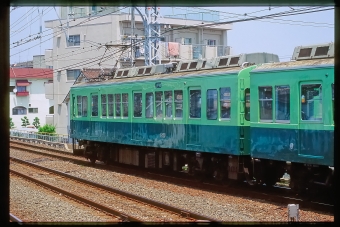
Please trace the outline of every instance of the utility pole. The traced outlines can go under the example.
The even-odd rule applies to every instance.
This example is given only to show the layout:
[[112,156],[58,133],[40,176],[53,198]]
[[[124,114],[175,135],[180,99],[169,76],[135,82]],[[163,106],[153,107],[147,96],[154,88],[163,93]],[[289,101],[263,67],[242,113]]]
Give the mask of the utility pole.
[[137,7],[133,7],[137,10],[141,17],[143,21],[145,38],[144,49],[145,65],[151,65],[160,64],[161,62],[161,58],[159,49],[160,39],[160,25],[159,21],[160,17],[160,8],[158,7],[145,7],[145,14],[142,14],[140,9]]
[[135,66],[134,65],[134,48],[135,50],[133,39],[134,35],[135,21],[134,11],[134,7],[131,7],[131,37],[130,35],[131,39],[131,67]]

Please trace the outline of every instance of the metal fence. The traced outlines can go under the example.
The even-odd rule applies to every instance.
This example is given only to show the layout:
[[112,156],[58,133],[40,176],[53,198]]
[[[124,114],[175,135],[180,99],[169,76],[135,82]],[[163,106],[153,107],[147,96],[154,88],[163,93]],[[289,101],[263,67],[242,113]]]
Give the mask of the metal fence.
[[46,133],[31,131],[22,130],[10,129],[10,136],[18,137],[23,138],[34,139],[38,139],[51,142],[58,143],[72,143],[72,139],[67,135],[58,134]]

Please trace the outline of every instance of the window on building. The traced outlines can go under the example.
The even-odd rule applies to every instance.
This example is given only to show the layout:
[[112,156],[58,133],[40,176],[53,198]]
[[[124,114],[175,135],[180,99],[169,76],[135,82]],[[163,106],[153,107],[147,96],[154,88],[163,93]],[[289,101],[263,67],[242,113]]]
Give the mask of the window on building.
[[67,72],[67,80],[76,80],[77,78],[80,74],[80,70],[79,69],[75,69],[73,70],[69,70],[65,71]]
[[154,97],[152,92],[148,93],[146,93],[146,98],[145,96],[146,100],[145,113],[145,117],[148,118],[153,118],[154,108]]
[[49,114],[54,114],[54,106],[50,106],[49,109]]
[[190,112],[189,110],[190,116],[190,118],[200,118],[201,116],[201,90],[190,90],[189,104]]
[[80,46],[80,35],[70,35],[69,38],[68,42],[68,46]]
[[175,117],[178,118],[182,118],[183,116],[183,91],[179,90],[175,90],[174,93],[175,109]]
[[211,46],[216,46],[216,40],[215,40],[210,39],[206,40],[206,45]]
[[212,89],[207,91],[207,119],[212,120],[218,119],[217,118],[217,110],[218,96],[217,91],[216,89]]
[[322,85],[320,84],[303,84],[305,85],[301,85],[301,102],[300,100],[301,106],[301,120],[318,121],[322,120]]
[[97,115],[98,117],[98,95],[92,95],[92,102],[91,106],[92,116],[96,117]]
[[121,117],[121,94],[115,94],[115,111],[116,109],[115,114],[116,117]]
[[17,92],[26,92],[26,86],[17,86]]
[[10,86],[9,89],[10,92],[14,92],[13,91],[15,87],[16,86]]
[[275,86],[275,92],[276,90],[275,99],[275,119],[281,121],[290,121],[290,87],[287,85],[283,86]]
[[172,108],[173,98],[172,91],[166,91],[164,92],[165,98],[165,117],[170,118],[172,117]]
[[220,88],[220,118],[223,119],[230,119],[231,117],[231,91],[230,87],[223,87],[225,88]]
[[28,113],[38,113],[38,108],[28,108]]
[[87,117],[87,114],[88,110],[87,112],[88,106],[88,97],[86,96],[82,96],[82,115],[83,117]]
[[184,38],[184,45],[191,45],[192,43],[192,39],[190,38]]
[[136,117],[142,117],[142,93],[135,93],[133,94],[134,96],[134,109],[133,114],[134,112],[133,116]]
[[265,87],[259,87],[259,102],[260,116],[260,120],[270,121],[273,119],[272,114],[272,100],[273,102],[272,95],[272,88],[271,86],[267,86]]
[[102,94],[101,97],[102,114],[102,117],[106,117],[107,115],[107,96],[106,94]]
[[114,98],[113,94],[108,94],[108,117],[113,117],[114,115]]
[[[128,117],[128,112],[129,108],[128,103],[128,93],[123,93],[122,96],[122,101],[123,113],[123,117]],[[141,105],[140,108],[142,108]]]
[[12,110],[12,115],[25,115],[27,114],[27,110],[26,108],[21,106],[16,106],[18,107],[14,107]]
[[157,91],[156,93],[155,91],[156,101],[156,117],[163,117],[163,91]]

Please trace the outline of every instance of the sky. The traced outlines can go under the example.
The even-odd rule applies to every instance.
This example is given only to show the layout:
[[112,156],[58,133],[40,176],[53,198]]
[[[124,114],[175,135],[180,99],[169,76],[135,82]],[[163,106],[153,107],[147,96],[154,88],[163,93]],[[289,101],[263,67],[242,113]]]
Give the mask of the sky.
[[[229,30],[227,34],[228,46],[232,47],[232,54],[263,52],[277,54],[281,61],[289,61],[296,46],[310,45],[334,42],[334,8],[332,10],[266,19],[238,22],[232,24],[232,30]],[[58,7],[18,7],[16,8],[10,7],[10,64],[32,60],[34,55],[44,55],[45,49],[52,49],[52,30],[44,27],[44,21],[58,19],[57,12],[59,13]],[[272,14],[282,13],[287,11],[295,13],[307,7],[288,7],[282,6],[280,7],[217,7],[219,8],[210,7],[206,9],[219,12],[220,17],[220,21],[232,21],[252,18]],[[188,13],[197,8],[189,7]],[[41,38],[39,37],[40,27],[42,28]]]

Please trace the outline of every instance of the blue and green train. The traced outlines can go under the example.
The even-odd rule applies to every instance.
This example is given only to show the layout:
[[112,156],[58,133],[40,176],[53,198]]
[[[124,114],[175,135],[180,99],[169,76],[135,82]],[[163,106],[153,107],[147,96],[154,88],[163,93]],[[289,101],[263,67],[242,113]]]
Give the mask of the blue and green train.
[[[180,171],[193,175],[200,173],[217,180],[246,180],[251,183],[274,185],[285,172],[289,173],[291,187],[295,189],[303,189],[312,185],[332,186],[334,166],[334,47],[331,43],[306,47],[298,47],[294,50],[293,61],[281,62],[271,54],[261,53],[266,55],[263,59],[257,54],[221,57],[207,60],[203,59],[158,65],[122,69],[106,74],[98,74],[94,78],[91,69],[84,70],[70,90],[70,126],[71,136],[83,149],[84,155],[93,162],[97,160],[109,163],[121,163],[167,171]],[[269,63],[270,59],[277,61]]]

